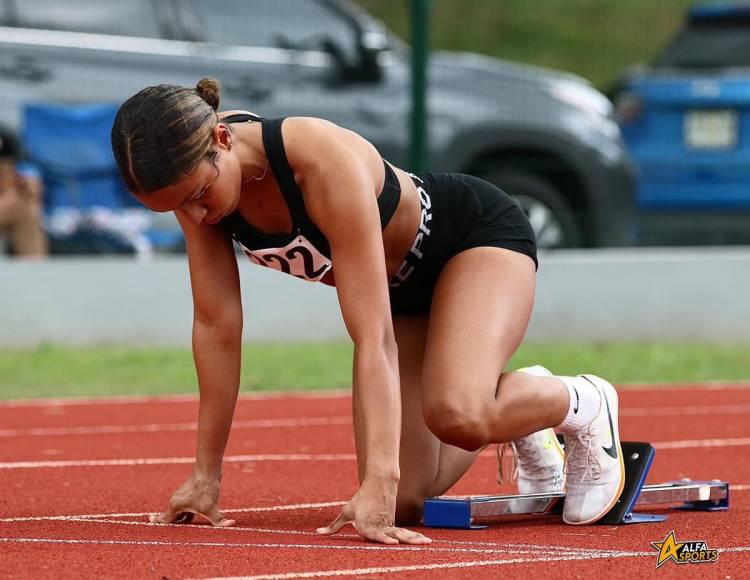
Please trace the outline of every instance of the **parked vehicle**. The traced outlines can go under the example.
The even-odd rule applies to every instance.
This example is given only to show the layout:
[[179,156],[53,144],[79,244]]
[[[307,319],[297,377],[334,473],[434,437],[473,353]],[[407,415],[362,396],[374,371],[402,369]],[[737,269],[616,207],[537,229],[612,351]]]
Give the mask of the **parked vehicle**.
[[[119,102],[146,85],[168,82],[192,87],[199,78],[212,75],[222,82],[225,108],[249,109],[265,116],[304,115],[323,117],[357,131],[373,142],[387,159],[408,169],[410,74],[408,48],[358,6],[345,0],[112,0],[6,0],[0,4],[0,123],[20,128],[22,104],[31,100],[60,103]],[[532,219],[541,247],[627,245],[633,237],[634,173],[608,100],[581,78],[565,73],[530,67],[471,54],[435,52],[429,66],[429,169],[467,172],[487,178],[517,197]]]
[[745,4],[698,5],[688,12],[683,26],[662,52],[648,66],[640,66],[629,72],[620,83],[615,97],[619,120],[626,142],[640,170],[640,181],[637,196],[641,244],[750,243],[750,67],[750,6]]

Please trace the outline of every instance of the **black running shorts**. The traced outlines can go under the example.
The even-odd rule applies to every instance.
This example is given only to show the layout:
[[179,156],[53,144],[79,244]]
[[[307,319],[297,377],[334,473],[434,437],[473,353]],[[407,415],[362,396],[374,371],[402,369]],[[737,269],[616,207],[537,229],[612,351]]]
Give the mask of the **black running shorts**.
[[473,176],[450,173],[427,173],[413,176],[419,192],[422,212],[419,231],[410,250],[396,275],[389,281],[392,315],[421,315],[429,313],[434,287],[443,268],[450,258],[465,250],[477,247],[495,247],[515,251],[529,256],[538,266],[535,235],[527,217],[515,200],[494,185]]

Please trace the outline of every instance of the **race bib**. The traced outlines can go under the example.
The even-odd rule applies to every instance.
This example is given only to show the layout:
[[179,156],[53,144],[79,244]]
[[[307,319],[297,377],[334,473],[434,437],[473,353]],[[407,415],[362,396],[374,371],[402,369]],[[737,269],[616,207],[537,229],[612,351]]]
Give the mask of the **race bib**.
[[243,251],[250,261],[261,266],[268,267],[279,271],[312,282],[320,281],[332,266],[331,260],[323,255],[302,235],[298,235],[292,242],[281,248],[272,248],[256,250],[250,250],[238,242]]

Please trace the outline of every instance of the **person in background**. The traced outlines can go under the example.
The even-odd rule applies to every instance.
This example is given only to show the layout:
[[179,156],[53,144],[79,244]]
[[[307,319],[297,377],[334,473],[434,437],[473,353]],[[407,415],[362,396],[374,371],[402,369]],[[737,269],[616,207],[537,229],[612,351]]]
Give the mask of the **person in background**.
[[12,254],[17,257],[28,258],[45,258],[48,253],[48,241],[43,226],[42,197],[42,184],[38,174],[29,166],[17,164],[18,148],[15,141],[8,132],[0,130],[0,239],[6,240],[10,243]]

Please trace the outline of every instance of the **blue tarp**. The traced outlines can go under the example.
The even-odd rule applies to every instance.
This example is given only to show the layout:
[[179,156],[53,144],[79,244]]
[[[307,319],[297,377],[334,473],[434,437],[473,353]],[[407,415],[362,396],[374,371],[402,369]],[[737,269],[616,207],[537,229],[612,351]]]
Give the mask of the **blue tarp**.
[[103,104],[71,106],[32,103],[25,106],[24,113],[23,143],[29,159],[40,168],[45,182],[45,211],[50,214],[59,208],[72,207],[82,209],[98,206],[114,209],[133,207],[136,203],[125,189],[119,175],[111,149],[110,132],[118,107],[114,104]]
[[[137,208],[150,215],[126,189],[120,177],[111,148],[111,130],[119,105],[115,104],[91,104],[71,106],[42,103],[29,103],[24,107],[22,139],[27,161],[38,169],[44,182],[44,207],[48,223],[69,220],[73,214],[79,218],[105,215],[100,208],[109,211],[112,217],[110,226],[114,229],[127,217],[139,224],[145,220],[137,216],[133,219],[133,210]],[[140,231],[155,248],[179,248],[183,235],[175,222],[174,229],[150,227],[148,218]]]

